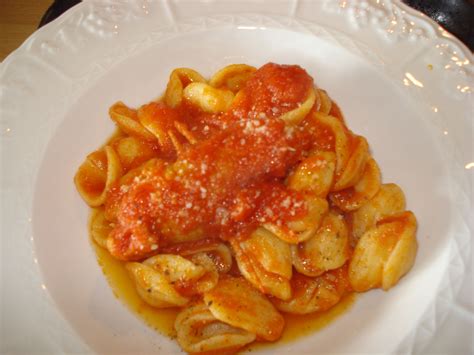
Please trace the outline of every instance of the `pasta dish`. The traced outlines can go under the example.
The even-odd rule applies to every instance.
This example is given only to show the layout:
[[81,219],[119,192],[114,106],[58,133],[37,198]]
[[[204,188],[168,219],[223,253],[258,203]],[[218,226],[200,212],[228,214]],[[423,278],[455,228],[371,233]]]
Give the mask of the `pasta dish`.
[[248,65],[236,64],[224,67],[207,80],[195,70],[184,68],[173,69],[163,96],[134,110],[119,101],[110,107],[109,114],[118,127],[116,134],[102,147],[88,155],[76,173],[75,184],[81,196],[93,210],[90,228],[92,240],[126,266],[131,285],[145,303],[155,308],[178,308],[179,312],[174,323],[178,343],[187,353],[234,352],[255,341],[276,342],[285,328],[285,314],[306,314],[325,311],[338,304],[346,294],[378,288],[389,290],[412,268],[417,250],[416,231],[417,223],[413,212],[406,211],[403,191],[394,183],[382,183],[380,169],[370,152],[367,140],[349,129],[339,108],[324,90],[315,85],[311,76],[299,66],[268,63],[258,69]]

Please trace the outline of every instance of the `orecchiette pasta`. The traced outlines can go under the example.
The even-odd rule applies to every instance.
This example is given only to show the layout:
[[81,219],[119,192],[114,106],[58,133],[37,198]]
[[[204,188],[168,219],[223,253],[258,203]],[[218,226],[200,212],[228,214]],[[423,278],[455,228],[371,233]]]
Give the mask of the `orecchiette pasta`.
[[158,103],[151,103],[141,107],[138,111],[137,117],[141,125],[157,139],[163,150],[168,151],[172,150],[175,145],[172,138],[173,135],[176,130],[175,126],[178,121],[179,117],[174,111]]
[[321,103],[319,111],[324,114],[327,115],[329,114],[331,110],[332,102],[327,93],[325,90],[317,89],[317,93],[319,96],[319,98]]
[[314,236],[308,240],[296,245],[292,245],[293,264],[298,272],[308,276],[318,276],[329,270],[335,269],[344,265],[350,254],[350,250],[348,230],[342,216],[331,211],[323,220],[320,227]]
[[90,234],[93,240],[101,247],[106,248],[107,246],[107,239],[110,232],[112,228],[111,223],[105,217],[103,210],[99,209],[94,209],[91,215],[90,228]]
[[205,112],[216,113],[226,111],[232,103],[234,96],[231,90],[213,88],[210,84],[203,83],[192,83],[185,88],[183,92],[184,97],[191,102],[202,109]]
[[369,156],[368,151],[368,144],[365,138],[360,136],[356,136],[352,138],[352,144],[351,144],[354,148],[352,149],[346,164],[343,169],[338,176],[334,185],[332,189],[334,191],[338,191],[354,185],[359,181],[364,171],[365,165]]
[[109,108],[109,114],[111,118],[118,126],[120,130],[130,135],[130,136],[134,136],[144,140],[153,141],[157,138],[151,133],[138,122],[137,111],[129,108],[122,102],[118,102]]
[[172,108],[176,107],[182,103],[183,97],[183,89],[191,83],[196,82],[206,82],[205,78],[195,70],[187,68],[178,68],[173,70],[170,76],[168,84],[166,89],[165,96],[164,100],[167,105]]
[[[74,181],[81,196],[93,210],[90,222],[90,234],[98,255],[106,255],[112,262],[100,262],[115,290],[127,288],[125,301],[148,322],[155,317],[173,318],[175,334],[178,342],[187,353],[230,354],[255,341],[275,341],[282,336],[287,318],[289,326],[302,317],[284,315],[288,313],[299,315],[325,311],[339,303],[346,293],[393,287],[412,268],[417,250],[415,215],[406,210],[403,191],[396,184],[382,184],[379,166],[371,156],[367,140],[349,130],[339,107],[323,89],[318,88],[306,71],[298,66],[269,63],[258,69],[244,64],[228,65],[215,73],[209,81],[192,68],[178,68],[172,71],[163,96],[136,109],[119,102],[110,107],[109,114],[118,130],[105,146],[88,155],[76,173]],[[112,274],[108,267],[117,267]]]
[[119,138],[112,145],[118,156],[121,163],[122,168],[127,171],[135,168],[141,165],[147,161],[155,157],[157,149],[154,149],[154,146],[133,136],[129,136],[127,137]]
[[198,294],[202,294],[207,291],[215,287],[218,281],[219,277],[218,271],[212,259],[205,253],[198,253],[193,255],[189,258],[194,264],[203,267],[206,272],[198,281],[190,279],[181,280],[177,284],[177,289],[183,294],[187,294],[191,295]]
[[354,290],[361,292],[377,287],[382,287],[385,291],[394,286],[398,281],[413,265],[417,249],[417,244],[415,236],[417,224],[414,216],[412,212],[407,211],[400,214],[394,215],[381,220],[372,228],[363,234],[356,246],[353,257],[350,263],[349,272],[349,276],[350,282]]
[[327,310],[339,302],[341,298],[348,289],[348,285],[345,268],[328,272],[320,276],[313,278],[298,274],[293,277],[291,283],[293,293],[293,297],[289,300],[285,301],[276,299],[273,300],[274,305],[280,310],[287,313],[300,314],[305,314]]
[[355,185],[343,190],[338,191],[331,193],[330,198],[333,204],[345,212],[357,210],[361,207],[368,201],[374,197],[379,190],[381,185],[380,172],[379,168],[374,159],[370,158],[367,162],[362,176]]
[[376,225],[377,221],[385,217],[396,213],[401,212],[405,209],[405,197],[402,190],[395,184],[383,184],[375,196],[365,204],[351,214],[352,224],[352,233],[355,238],[360,238],[365,231]]
[[122,175],[122,169],[119,158],[112,147],[107,146],[102,150],[96,151],[88,155],[85,161],[79,168],[74,179],[75,185],[81,196],[91,207],[98,207],[104,203],[109,189]]
[[309,157],[302,161],[288,177],[288,186],[292,189],[299,191],[309,191],[321,198],[325,198],[332,187],[335,169],[336,157],[333,152],[321,151],[314,151]]
[[150,266],[141,263],[133,262],[125,265],[135,283],[136,288],[138,293],[143,300],[150,305],[158,308],[162,308],[178,306],[183,306],[189,302],[189,298],[183,296],[177,292],[172,283],[164,274]]
[[262,225],[267,229],[273,233],[282,240],[292,244],[295,244],[306,240],[312,237],[320,225],[323,216],[325,215],[328,210],[328,202],[324,199],[309,194],[304,197],[308,207],[308,214],[303,218],[296,220],[289,221],[286,225],[280,226],[276,224],[267,223]]
[[177,255],[167,255],[163,254],[157,255],[146,260],[142,263],[133,262],[126,265],[135,282],[137,290],[141,297],[148,303],[155,307],[162,307],[181,306],[187,303],[191,295],[203,293],[213,288],[217,284],[218,278],[217,270],[212,261],[205,253],[200,253],[195,255],[189,260]]
[[219,273],[227,273],[231,269],[233,262],[233,257],[230,248],[225,244],[221,242],[212,241],[208,241],[204,240],[204,243],[196,242],[182,243],[172,246],[168,248],[168,252],[172,252],[179,255],[183,256],[187,256],[199,253],[206,253],[213,263]]
[[216,247],[210,250],[206,250],[206,254],[210,257],[217,269],[221,273],[227,273],[231,269],[232,265],[232,255],[230,249],[225,244],[221,243]]
[[213,75],[209,82],[210,85],[216,88],[225,88],[235,93],[242,89],[245,83],[256,70],[255,67],[244,64],[233,64],[223,68]]
[[287,299],[291,297],[291,291],[289,281],[292,275],[292,265],[290,245],[280,239],[264,228],[258,228],[245,240],[241,242],[237,241],[231,241],[237,263],[242,274],[245,278],[262,292],[283,299]]
[[311,89],[303,103],[302,103],[296,108],[280,116],[280,119],[284,121],[290,125],[296,125],[300,123],[307,115],[313,107],[316,101],[316,97],[315,90]]
[[212,314],[218,319],[228,324],[248,331],[257,335],[257,337],[270,341],[274,341],[280,337],[284,326],[284,318],[279,314],[270,301],[243,278],[227,277],[220,279],[218,285],[210,291],[204,294],[204,300]]
[[333,116],[327,115],[320,112],[315,112],[310,118],[316,121],[317,127],[321,130],[320,125],[330,130],[328,132],[330,140],[334,142],[334,150],[336,154],[336,173],[339,177],[343,172],[343,170],[347,163],[350,157],[350,136],[347,129],[341,121],[337,118]]
[[177,334],[177,339],[182,348],[189,353],[206,353],[214,351],[219,351],[219,353],[231,353],[237,350],[243,346],[254,341],[256,337],[255,334],[220,321],[215,318],[204,303],[200,303],[189,306],[179,313],[175,322],[175,327]]

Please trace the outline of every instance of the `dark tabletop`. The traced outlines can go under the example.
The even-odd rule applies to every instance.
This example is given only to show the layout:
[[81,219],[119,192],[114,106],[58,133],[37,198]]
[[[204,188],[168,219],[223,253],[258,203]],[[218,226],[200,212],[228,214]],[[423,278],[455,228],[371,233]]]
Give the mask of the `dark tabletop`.
[[[404,3],[426,14],[451,33],[457,37],[469,47],[474,52],[474,0],[403,0]],[[43,16],[39,26],[40,27],[53,20],[67,10],[80,2],[80,0],[55,0]]]

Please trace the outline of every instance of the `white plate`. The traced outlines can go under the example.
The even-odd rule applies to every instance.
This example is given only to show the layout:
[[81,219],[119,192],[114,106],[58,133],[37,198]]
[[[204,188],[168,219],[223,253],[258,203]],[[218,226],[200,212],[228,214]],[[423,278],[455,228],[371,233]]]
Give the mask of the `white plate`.
[[29,352],[168,353],[179,351],[174,342],[153,332],[116,300],[102,275],[87,237],[87,208],[76,192],[72,182],[75,171],[87,153],[99,146],[114,129],[107,115],[108,106],[119,99],[134,107],[163,93],[170,69],[182,66],[192,67],[206,75],[227,64],[241,62],[258,66],[269,61],[300,64],[340,104],[350,128],[366,137],[381,168],[384,182],[397,182],[405,191],[409,208],[415,212],[419,221],[418,237],[420,248],[414,269],[391,292],[373,291],[360,297],[351,311],[313,336],[279,347],[278,351],[353,353],[408,351],[421,349],[430,338],[419,329],[428,329],[434,316],[438,325],[444,314],[442,304],[452,301],[470,257],[469,205],[473,199],[469,187],[473,165],[471,93],[474,87],[472,55],[461,43],[423,16],[398,3],[386,1],[278,1],[274,2],[176,1],[86,1],[38,31],[1,64],[2,181],[2,352]]

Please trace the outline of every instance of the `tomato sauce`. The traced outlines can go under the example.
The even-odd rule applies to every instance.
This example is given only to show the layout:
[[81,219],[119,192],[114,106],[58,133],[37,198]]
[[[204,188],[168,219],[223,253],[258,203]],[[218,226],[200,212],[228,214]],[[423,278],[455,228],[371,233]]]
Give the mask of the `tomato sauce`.
[[151,103],[139,110],[147,110],[160,116],[167,128],[171,129],[171,121],[181,120],[196,139],[196,144],[190,144],[173,159],[163,157],[147,164],[130,182],[115,186],[106,201],[107,216],[112,217],[117,223],[111,234],[110,252],[120,260],[139,260],[156,253],[171,242],[178,235],[186,236],[199,230],[203,236],[227,240],[244,237],[259,224],[294,220],[305,215],[308,210],[302,194],[286,189],[283,180],[291,168],[298,163],[310,148],[314,140],[308,132],[301,128],[288,126],[278,117],[300,106],[304,101],[313,85],[313,79],[299,66],[283,66],[267,64],[254,73],[228,111],[221,114],[204,113],[186,102],[174,109],[166,107],[164,103]]
[[[157,309],[147,304],[139,295],[133,286],[123,263],[110,255],[108,251],[98,246],[91,239],[91,242],[96,252],[98,261],[113,291],[114,295],[130,309],[136,316],[144,321],[148,325],[158,332],[172,338],[176,338],[176,332],[174,328],[174,324],[176,317],[179,312],[179,308],[171,308]],[[286,325],[282,335],[278,342],[274,343],[259,341],[253,343],[246,347],[249,352],[256,350],[262,350],[278,352],[274,347],[314,334],[315,331],[320,330],[348,311],[355,302],[356,293],[347,293],[335,306],[326,311],[312,313],[304,315],[299,315],[283,313]],[[235,269],[230,271],[230,275],[241,275],[233,262]]]
[[[132,285],[122,261],[142,260],[157,253],[187,256],[200,251],[215,248],[223,241],[243,240],[260,225],[267,223],[277,224],[282,230],[288,229],[288,222],[304,217],[308,212],[304,193],[287,189],[285,181],[290,171],[309,155],[312,150],[335,151],[336,138],[330,128],[308,117],[297,126],[288,126],[280,116],[299,107],[306,99],[313,84],[312,78],[300,67],[267,64],[253,74],[235,98],[229,110],[221,114],[207,113],[185,100],[176,107],[170,108],[162,101],[150,103],[141,107],[133,119],[139,121],[141,113],[152,117],[164,134],[156,142],[130,135],[128,141],[113,139],[109,142],[120,155],[120,144],[128,144],[139,153],[130,157],[123,169],[126,174],[108,193],[105,205],[105,216],[113,225],[107,244],[107,250],[96,247],[98,259],[116,296],[155,329],[171,336],[177,336],[173,325],[178,309],[155,309],[142,300]],[[347,278],[347,266],[327,273],[322,278],[343,298],[339,303],[322,305],[331,309],[306,315],[284,314],[286,326],[280,343],[298,338],[326,325],[350,307],[354,300]],[[296,295],[305,291],[310,278],[295,272],[290,283]],[[196,292],[196,284],[179,280],[174,286],[180,294],[192,297]],[[330,113],[340,121],[347,132],[342,114],[338,107],[333,103]],[[106,167],[105,153],[91,159],[91,163]],[[234,261],[227,275],[243,276]],[[256,349],[269,343],[258,341],[246,349]],[[351,150],[355,149],[354,139],[350,138]],[[222,269],[226,263],[221,259]],[[178,142],[181,149],[175,149]]]

